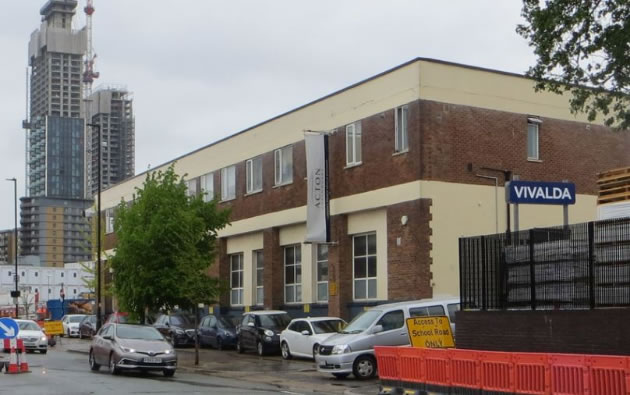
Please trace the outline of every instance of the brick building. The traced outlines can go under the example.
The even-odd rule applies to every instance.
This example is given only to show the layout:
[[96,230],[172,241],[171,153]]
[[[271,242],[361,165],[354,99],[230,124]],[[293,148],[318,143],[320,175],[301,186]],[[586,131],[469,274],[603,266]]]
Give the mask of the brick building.
[[[576,184],[577,202],[568,209],[570,222],[582,222],[596,218],[596,172],[626,165],[630,162],[630,136],[569,113],[567,98],[533,90],[534,82],[523,76],[433,60],[419,58],[177,158],[176,172],[188,175],[189,193],[203,192],[232,208],[231,226],[220,232],[216,261],[210,271],[230,284],[230,292],[220,297],[221,312],[231,315],[253,307],[284,309],[295,315],[333,315],[348,318],[366,306],[386,301],[416,299],[459,292],[458,237],[504,231],[507,220],[503,186],[505,174],[492,169],[508,170],[523,180],[557,181],[568,180]],[[329,131],[331,245],[305,244],[306,195],[304,130]],[[107,217],[106,250],[116,247],[111,225],[113,209],[122,199],[130,200],[135,188],[143,185],[144,173],[103,191],[103,207]],[[560,224],[563,210],[556,207],[520,206],[520,228]]]

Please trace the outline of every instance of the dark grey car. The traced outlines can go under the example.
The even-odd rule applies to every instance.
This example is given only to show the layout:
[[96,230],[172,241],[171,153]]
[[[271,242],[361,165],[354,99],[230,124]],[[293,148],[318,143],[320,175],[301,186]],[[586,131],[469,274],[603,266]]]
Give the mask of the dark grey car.
[[123,370],[162,371],[165,376],[169,377],[174,375],[177,365],[177,356],[171,344],[153,327],[140,325],[118,324],[109,324],[103,326],[94,337],[89,352],[89,362],[92,370],[97,371],[101,365],[108,366],[111,374],[116,374]]

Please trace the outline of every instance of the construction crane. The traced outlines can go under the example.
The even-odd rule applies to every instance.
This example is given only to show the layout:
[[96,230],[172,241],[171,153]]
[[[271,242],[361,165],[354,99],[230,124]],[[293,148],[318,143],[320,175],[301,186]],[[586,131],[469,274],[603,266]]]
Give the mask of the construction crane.
[[84,99],[88,99],[91,94],[93,80],[99,78],[99,72],[94,71],[94,63],[96,56],[93,49],[92,34],[92,16],[95,10],[93,4],[93,0],[87,0],[87,4],[84,10],[86,17],[87,45],[87,51],[85,61],[85,68],[83,76],[83,80],[85,89]]

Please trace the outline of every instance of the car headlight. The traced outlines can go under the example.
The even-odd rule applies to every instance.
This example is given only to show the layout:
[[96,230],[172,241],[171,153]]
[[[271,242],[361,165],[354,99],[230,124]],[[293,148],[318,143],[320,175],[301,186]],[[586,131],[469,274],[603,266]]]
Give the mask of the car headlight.
[[130,353],[135,353],[136,350],[132,348],[129,348],[121,346],[122,347],[120,347],[123,352]]
[[167,354],[171,354],[172,352],[172,350],[168,349],[169,350],[165,350],[164,353]]
[[350,349],[349,345],[336,345],[333,347],[332,354],[341,354],[350,353],[351,351],[351,347]]
[[268,330],[268,329],[264,331],[264,334],[269,337],[273,337],[274,336],[274,332],[270,330]]
[[42,341],[47,341],[47,337],[45,336],[43,336],[39,339]]
[[181,329],[176,329],[176,331],[175,331],[177,335],[182,335],[186,333]]

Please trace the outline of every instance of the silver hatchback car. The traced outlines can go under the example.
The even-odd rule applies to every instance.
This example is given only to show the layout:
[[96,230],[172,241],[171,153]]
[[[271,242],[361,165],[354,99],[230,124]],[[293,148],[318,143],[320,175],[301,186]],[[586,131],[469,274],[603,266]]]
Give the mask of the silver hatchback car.
[[91,370],[96,371],[103,365],[108,366],[110,374],[117,374],[123,370],[158,371],[162,371],[165,376],[170,377],[174,375],[177,365],[177,355],[170,343],[166,341],[158,330],[149,326],[111,323],[103,326],[93,338],[89,353],[89,362]]

